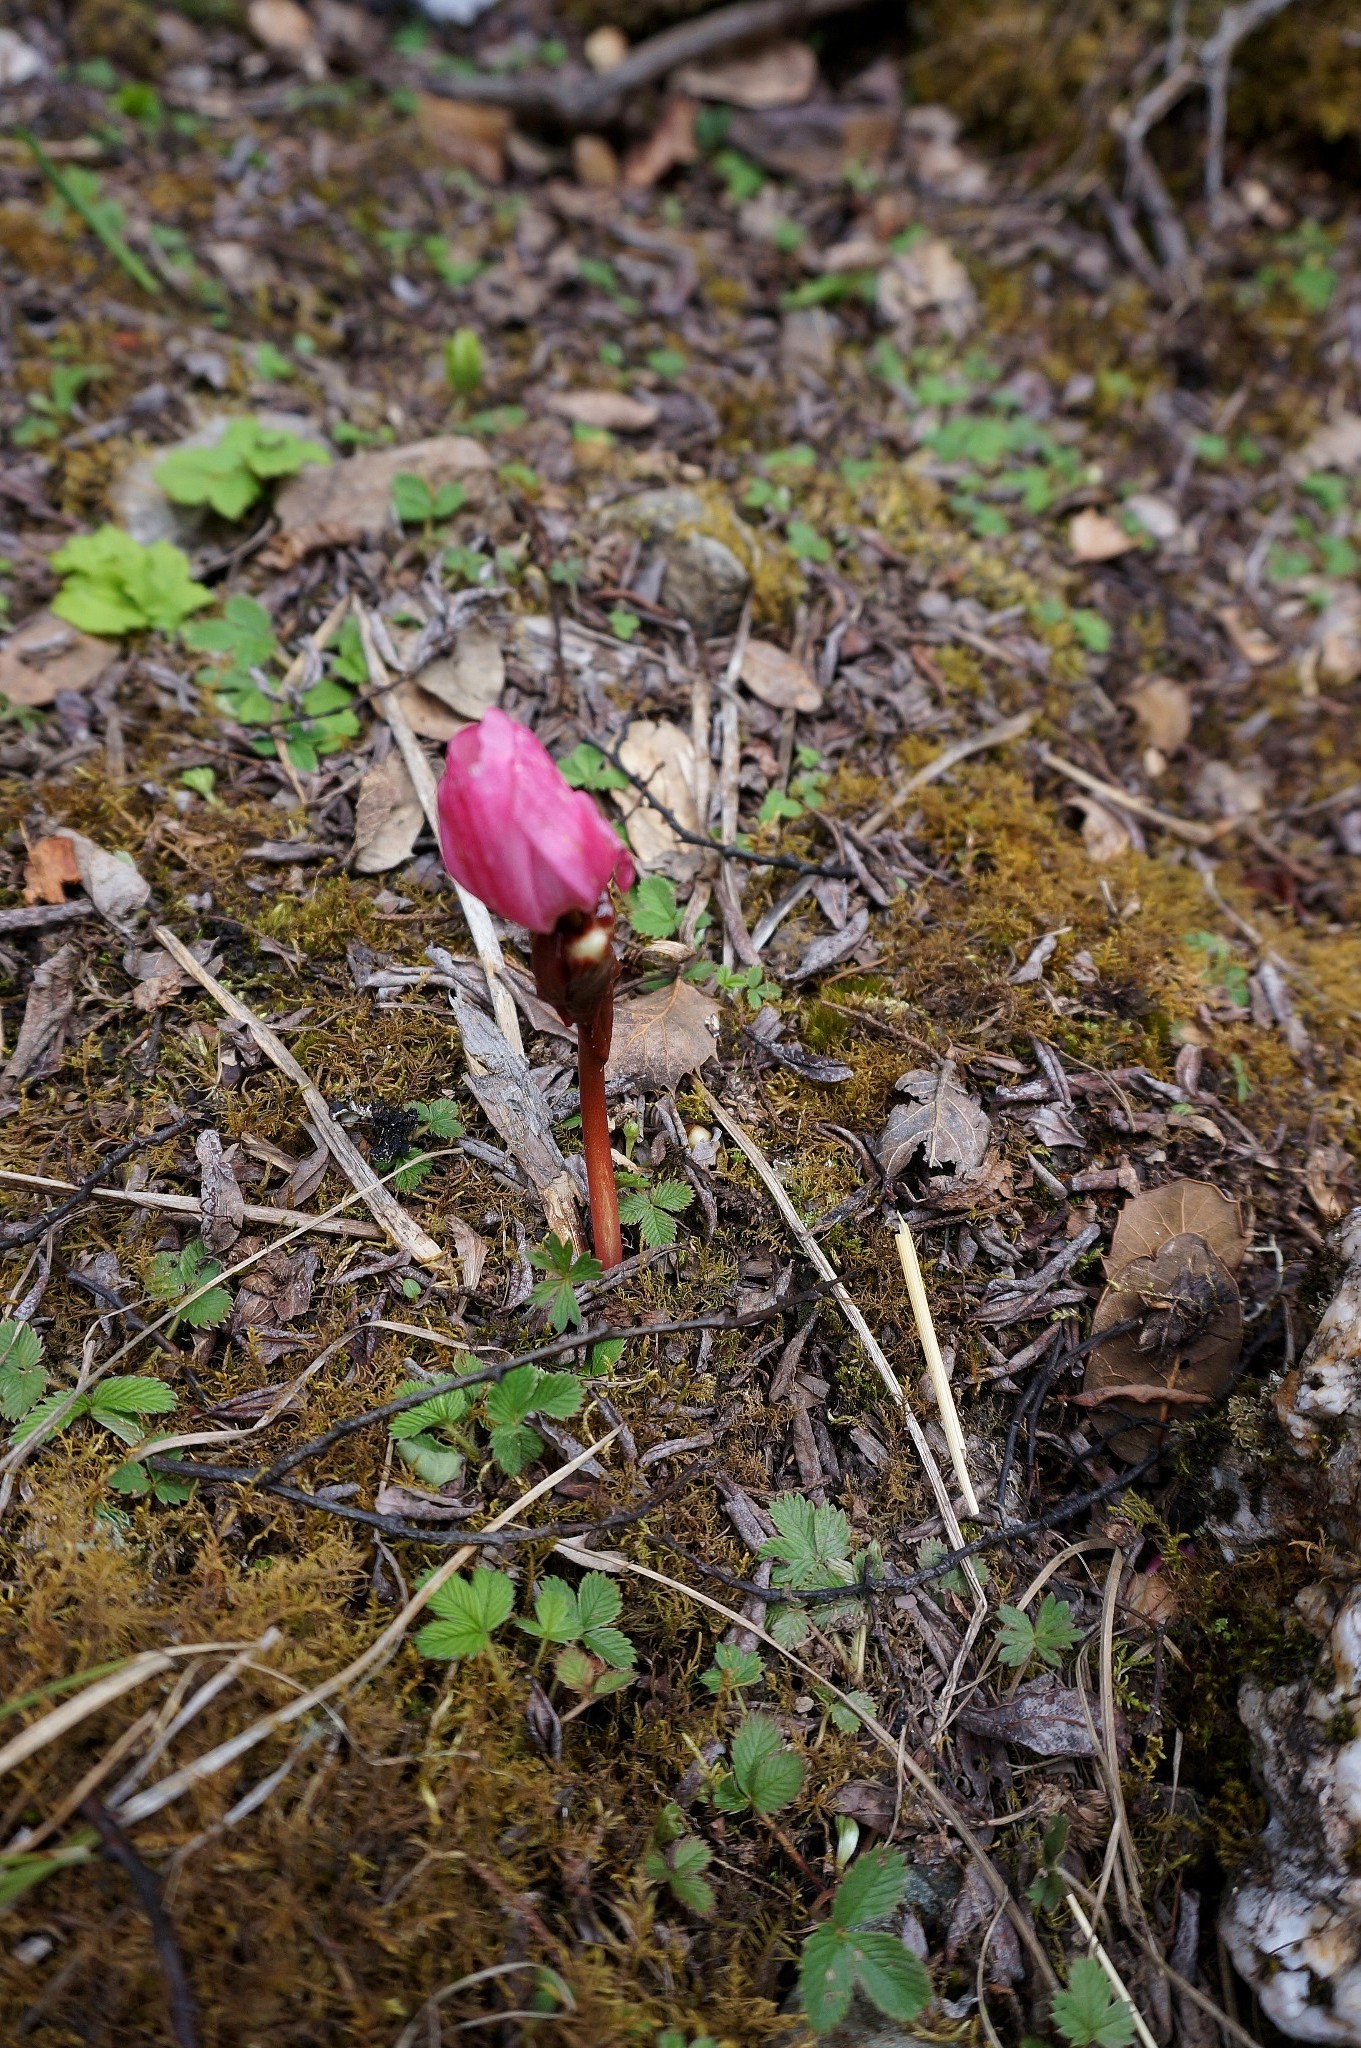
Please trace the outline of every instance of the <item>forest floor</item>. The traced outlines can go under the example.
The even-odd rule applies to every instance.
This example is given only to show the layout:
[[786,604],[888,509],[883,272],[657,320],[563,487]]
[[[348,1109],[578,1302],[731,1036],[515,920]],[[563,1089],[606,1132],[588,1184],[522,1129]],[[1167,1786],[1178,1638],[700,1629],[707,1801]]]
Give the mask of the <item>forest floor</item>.
[[[1163,1958],[1256,2027],[1213,1932],[1217,1902],[1263,1827],[1237,1688],[1298,1676],[1314,1640],[1293,1606],[1327,1539],[1225,1546],[1223,1458],[1276,1456],[1273,1397],[1332,1291],[1328,1232],[1354,1201],[1360,969],[1358,224],[1323,177],[1265,160],[1235,167],[1221,221],[1170,303],[1097,230],[968,152],[879,65],[774,115],[681,101],[625,169],[602,138],[547,143],[422,89],[457,74],[424,29],[380,38],[339,6],[297,58],[173,18],[147,50],[130,27],[75,62],[41,23],[18,24],[40,61],[0,155],[4,465],[0,473],[0,1004],[0,1405],[5,1409],[0,1997],[6,2038],[41,2043],[366,2044],[797,2042],[836,2009],[799,1968],[848,1868],[877,1869],[895,1932],[877,2017],[859,2000],[836,2040],[1128,2039],[1120,2005],[1047,2006],[1083,1949],[1079,1899],[1159,2043],[1174,2023]],[[607,1276],[584,1255],[570,1036],[532,993],[524,934],[507,926],[497,1009],[405,764],[494,702],[528,725],[628,830],[645,879],[620,906],[624,964],[612,1091],[628,1256]],[[561,54],[494,13],[479,40],[503,66]],[[919,1252],[929,1317],[910,1305],[903,1233]]]

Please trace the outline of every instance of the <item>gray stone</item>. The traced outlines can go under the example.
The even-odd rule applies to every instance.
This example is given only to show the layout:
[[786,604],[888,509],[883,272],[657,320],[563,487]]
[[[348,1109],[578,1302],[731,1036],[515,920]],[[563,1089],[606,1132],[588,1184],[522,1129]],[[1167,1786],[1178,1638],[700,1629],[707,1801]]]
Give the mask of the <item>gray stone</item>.
[[713,517],[700,494],[684,489],[663,489],[641,493],[612,507],[613,515],[656,542],[667,564],[661,588],[661,602],[687,620],[701,638],[715,637],[734,631],[750,587],[748,570],[733,550],[710,529]]
[[[185,449],[200,449],[214,446],[237,415],[222,413],[209,416],[193,433],[170,445],[147,449],[132,457],[113,481],[109,495],[115,522],[143,546],[166,540],[190,552],[202,543],[214,517],[206,506],[176,505],[155,480],[155,471],[170,454]],[[315,424],[303,415],[264,408],[254,415],[266,427],[292,432],[304,438],[316,436]]]

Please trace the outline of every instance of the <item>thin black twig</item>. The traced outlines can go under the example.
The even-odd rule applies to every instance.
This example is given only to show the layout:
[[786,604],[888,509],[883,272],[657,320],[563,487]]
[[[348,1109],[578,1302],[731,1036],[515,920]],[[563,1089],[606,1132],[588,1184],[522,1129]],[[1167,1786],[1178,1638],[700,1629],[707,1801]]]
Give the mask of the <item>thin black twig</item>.
[[132,1156],[174,1137],[199,1120],[202,1113],[201,1104],[196,1103],[190,1110],[173,1122],[145,1136],[128,1141],[108,1155],[78,1186],[70,1196],[50,1210],[25,1224],[0,1226],[0,1247],[11,1249],[36,1241],[79,1209],[113,1170]]
[[687,827],[657,797],[646,780],[633,773],[621,760],[617,750],[600,736],[587,732],[588,740],[634,788],[682,841],[725,858],[820,878],[860,881],[859,871],[848,865],[829,860],[814,864],[791,855],[764,854],[739,844],[717,840],[702,832],[696,832]]
[[93,1793],[81,1803],[81,1815],[96,1829],[107,1856],[125,1871],[148,1922],[167,1993],[171,2029],[178,2048],[198,2048],[195,2004],[174,1927],[166,1911],[156,1875],[140,1857],[130,1839]]
[[182,1462],[168,1457],[149,1457],[143,1461],[150,1471],[178,1480],[238,1485],[264,1492],[297,1506],[324,1512],[342,1520],[369,1527],[386,1536],[446,1547],[471,1546],[495,1548],[517,1543],[548,1542],[594,1536],[637,1522],[673,1497],[704,1468],[692,1465],[638,1505],[598,1517],[531,1528],[509,1525],[491,1532],[453,1528],[432,1529],[400,1517],[360,1508],[283,1484],[264,1480],[248,1468]]

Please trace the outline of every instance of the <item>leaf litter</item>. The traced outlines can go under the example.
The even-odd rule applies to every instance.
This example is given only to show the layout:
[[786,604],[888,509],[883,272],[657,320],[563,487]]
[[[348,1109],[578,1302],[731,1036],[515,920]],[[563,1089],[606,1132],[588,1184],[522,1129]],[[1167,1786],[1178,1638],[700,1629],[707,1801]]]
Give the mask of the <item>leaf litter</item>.
[[[165,15],[163,60],[126,28],[71,69],[36,19],[14,85],[41,146],[0,163],[6,283],[0,764],[12,826],[0,852],[3,1518],[13,1601],[2,1642],[7,1709],[36,1730],[0,1866],[10,2024],[78,2027],[93,1956],[109,2035],[173,2038],[156,1945],[69,1797],[81,1783],[158,1874],[202,2023],[303,2042],[487,2023],[535,1998],[564,2040],[775,2041],[886,2017],[938,2031],[986,2003],[989,2029],[1117,2048],[1165,1996],[1141,1942],[1215,2000],[1214,1915],[1261,1825],[1237,1687],[1294,1679],[1316,1566],[1272,1532],[1224,1565],[1215,1488],[1282,1455],[1275,1401],[1327,1296],[1330,1231],[1355,1203],[1357,793],[1346,768],[1356,678],[1355,435],[1346,366],[1353,283],[1346,194],[1234,132],[1214,218],[1178,183],[1201,247],[1172,290],[1151,186],[1043,200],[944,107],[903,106],[896,59],[856,74],[803,41],[708,55],[568,148],[446,69],[436,31],[280,5],[213,28]],[[583,1256],[571,1051],[524,976],[523,934],[464,927],[409,766],[498,702],[616,814],[645,874],[619,909],[625,966],[609,1079],[628,1251],[617,1275]],[[516,94],[576,90],[579,28],[550,18],[505,57],[496,10],[449,42]],[[892,1374],[941,1456],[951,1400],[990,1566],[953,1558]],[[280,1715],[278,1677],[308,1697],[359,1665],[451,1539],[426,1621],[389,1646],[382,1685],[344,1679],[344,1725]],[[928,1377],[890,1244],[906,1207],[942,1352]],[[881,1345],[888,1376],[842,1345],[820,1303],[831,1270]],[[315,1220],[364,1190],[374,1237],[311,1233]],[[794,1238],[731,1130],[748,1133],[808,1235]],[[137,464],[173,525],[131,527]],[[99,1691],[109,1664],[148,1653],[133,1693]],[[203,1675],[177,1690],[172,1649],[202,1639]],[[1104,1895],[1098,1952],[1065,1899]],[[617,31],[591,88],[643,48]],[[1001,1896],[1042,1903],[988,1932]]]

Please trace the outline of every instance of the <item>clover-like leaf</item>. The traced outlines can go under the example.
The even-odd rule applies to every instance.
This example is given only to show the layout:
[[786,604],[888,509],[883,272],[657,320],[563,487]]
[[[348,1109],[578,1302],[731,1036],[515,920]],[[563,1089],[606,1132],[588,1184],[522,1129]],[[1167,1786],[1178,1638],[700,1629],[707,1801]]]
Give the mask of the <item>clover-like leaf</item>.
[[478,1565],[469,1576],[459,1575],[448,1580],[430,1597],[429,1608],[438,1617],[421,1628],[416,1637],[416,1647],[423,1655],[447,1660],[477,1656],[489,1649],[492,1633],[506,1621],[514,1605],[514,1584],[505,1573]]

